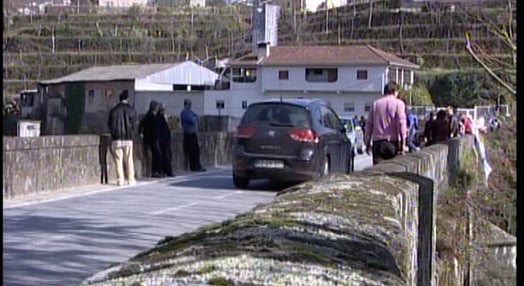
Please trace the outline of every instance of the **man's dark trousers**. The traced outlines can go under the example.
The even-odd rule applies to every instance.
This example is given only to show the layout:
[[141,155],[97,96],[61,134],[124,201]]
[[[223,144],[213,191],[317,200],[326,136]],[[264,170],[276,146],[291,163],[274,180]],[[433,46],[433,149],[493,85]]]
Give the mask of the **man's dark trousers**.
[[183,145],[185,157],[189,163],[189,167],[191,171],[197,171],[202,169],[200,162],[200,154],[197,133],[184,133],[183,140]]

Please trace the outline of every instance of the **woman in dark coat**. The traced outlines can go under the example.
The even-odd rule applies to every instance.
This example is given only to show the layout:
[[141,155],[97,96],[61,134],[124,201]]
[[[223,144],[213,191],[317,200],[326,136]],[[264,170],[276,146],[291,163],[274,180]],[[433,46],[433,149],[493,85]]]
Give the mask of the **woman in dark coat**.
[[139,128],[139,133],[143,140],[144,146],[148,148],[151,152],[152,157],[151,164],[151,169],[152,177],[162,177],[162,154],[160,146],[160,130],[158,122],[157,115],[159,108],[159,103],[154,100],[150,102],[150,107],[144,118],[140,121]]
[[160,147],[162,154],[162,174],[169,177],[173,177],[174,176],[171,163],[172,161],[172,154],[170,146],[171,144],[171,132],[168,125],[164,114],[165,110],[165,106],[162,102],[160,105],[159,111],[157,115],[157,119],[159,127],[159,141]]
[[450,121],[445,110],[441,110],[437,112],[437,118],[432,122],[431,127],[432,139],[431,144],[434,144],[440,142],[445,141],[451,138],[451,134]]

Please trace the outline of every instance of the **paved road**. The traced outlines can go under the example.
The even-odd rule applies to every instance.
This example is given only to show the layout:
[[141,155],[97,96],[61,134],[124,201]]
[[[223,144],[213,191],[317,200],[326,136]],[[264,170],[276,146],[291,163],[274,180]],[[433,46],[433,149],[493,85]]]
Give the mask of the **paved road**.
[[[230,167],[215,168],[205,173],[195,173],[154,181],[141,181],[134,187],[93,186],[82,191],[64,191],[67,197],[56,198],[52,197],[29,201],[4,202],[3,247],[3,286],[58,285],[77,285],[83,280],[115,263],[124,261],[150,248],[165,236],[174,236],[194,230],[203,225],[224,220],[249,210],[258,204],[270,202],[277,192],[288,186],[271,184],[266,181],[255,181],[251,190],[238,190],[233,187]],[[371,158],[362,154],[356,158],[356,171],[371,165]]]

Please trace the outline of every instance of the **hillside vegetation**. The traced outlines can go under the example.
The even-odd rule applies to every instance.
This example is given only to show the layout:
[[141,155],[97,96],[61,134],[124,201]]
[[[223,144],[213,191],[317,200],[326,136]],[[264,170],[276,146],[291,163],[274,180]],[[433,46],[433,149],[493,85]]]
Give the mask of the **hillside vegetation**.
[[[14,93],[23,88],[34,88],[37,81],[63,76],[90,66],[129,63],[155,63],[179,61],[189,59],[208,64],[214,59],[233,58],[246,54],[251,51],[251,7],[231,6],[197,9],[159,10],[157,14],[146,13],[135,7],[124,12],[76,14],[69,12],[29,16],[5,14],[3,34],[4,38],[3,69],[4,92]],[[454,11],[400,12],[376,6],[371,14],[366,10],[358,11],[349,6],[317,13],[301,13],[283,9],[279,22],[279,45],[336,45],[369,44],[412,61],[421,65],[420,78],[422,82],[429,82],[437,74],[463,72],[481,74],[488,81],[492,81],[487,74],[465,49],[465,32],[469,32],[473,43],[485,55],[489,55],[489,64],[505,81],[515,82],[514,51],[499,34],[500,30],[516,31],[516,10],[508,8],[507,0],[498,0],[485,7],[465,9],[460,7]]]

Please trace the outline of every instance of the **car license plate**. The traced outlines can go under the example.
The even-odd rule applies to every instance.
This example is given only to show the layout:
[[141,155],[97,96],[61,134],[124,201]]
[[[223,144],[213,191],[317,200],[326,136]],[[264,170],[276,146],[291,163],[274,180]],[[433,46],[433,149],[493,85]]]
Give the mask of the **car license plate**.
[[280,160],[256,160],[254,166],[257,168],[267,168],[280,169],[284,168],[284,162]]

